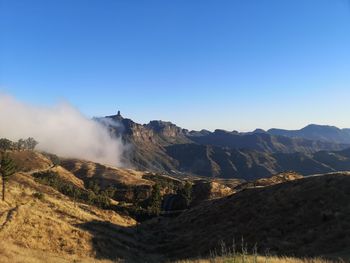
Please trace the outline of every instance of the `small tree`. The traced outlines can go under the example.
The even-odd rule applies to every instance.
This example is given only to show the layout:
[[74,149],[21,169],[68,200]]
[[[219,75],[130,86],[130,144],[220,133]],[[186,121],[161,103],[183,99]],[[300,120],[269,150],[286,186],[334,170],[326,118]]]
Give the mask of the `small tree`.
[[9,156],[7,153],[3,153],[1,158],[0,165],[0,172],[2,179],[2,200],[5,201],[5,186],[7,181],[9,180],[10,176],[14,174],[16,169],[15,166],[14,162]]
[[56,155],[52,154],[50,157],[50,158],[52,162],[54,167],[60,165],[61,161],[59,157]]

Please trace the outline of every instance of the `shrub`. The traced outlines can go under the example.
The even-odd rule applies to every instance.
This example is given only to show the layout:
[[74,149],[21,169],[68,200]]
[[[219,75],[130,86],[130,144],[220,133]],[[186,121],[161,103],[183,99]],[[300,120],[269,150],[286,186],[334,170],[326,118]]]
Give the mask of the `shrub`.
[[44,198],[44,194],[40,192],[35,192],[34,194],[33,192],[33,197],[39,199],[39,200],[43,200]]

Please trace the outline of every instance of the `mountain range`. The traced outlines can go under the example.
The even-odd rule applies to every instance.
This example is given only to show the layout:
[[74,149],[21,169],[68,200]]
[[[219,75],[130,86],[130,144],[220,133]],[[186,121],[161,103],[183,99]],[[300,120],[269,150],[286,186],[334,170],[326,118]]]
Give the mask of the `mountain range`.
[[350,141],[350,129],[340,129],[332,126],[310,125],[300,130],[291,131],[278,129],[271,129],[267,131],[259,129],[252,132],[242,133],[235,131],[216,130],[213,132],[205,130],[197,131],[191,131],[182,128],[170,122],[160,121],[151,121],[147,124],[139,124],[130,119],[123,117],[118,111],[118,114],[95,119],[107,126],[113,136],[120,136],[129,149],[125,154],[124,158],[129,166],[142,170],[148,170],[176,175],[184,175],[188,174],[200,176],[227,178],[253,179],[267,177],[280,172],[291,170],[306,175],[331,172],[350,169]]

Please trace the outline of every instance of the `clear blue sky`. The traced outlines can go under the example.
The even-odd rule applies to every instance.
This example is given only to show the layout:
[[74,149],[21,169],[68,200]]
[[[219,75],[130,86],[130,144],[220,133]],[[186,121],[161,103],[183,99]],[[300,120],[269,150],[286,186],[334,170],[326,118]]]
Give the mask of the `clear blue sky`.
[[299,128],[309,123],[330,124],[350,128],[350,5],[348,0],[163,0],[155,1],[105,0],[0,0],[0,90],[32,104],[51,105],[61,100],[67,100],[88,116],[113,115],[119,108],[124,115],[140,122],[147,122],[151,119],[169,120],[183,127],[191,129],[205,129],[249,130],[259,127]]

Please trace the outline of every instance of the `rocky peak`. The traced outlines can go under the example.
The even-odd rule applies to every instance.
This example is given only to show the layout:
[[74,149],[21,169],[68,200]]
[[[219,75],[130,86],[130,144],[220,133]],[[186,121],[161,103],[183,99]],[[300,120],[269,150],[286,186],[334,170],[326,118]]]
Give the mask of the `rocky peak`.
[[144,126],[163,136],[168,137],[176,137],[180,135],[184,135],[188,133],[188,131],[179,127],[172,123],[158,120],[152,120],[154,121],[150,121],[147,125]]

